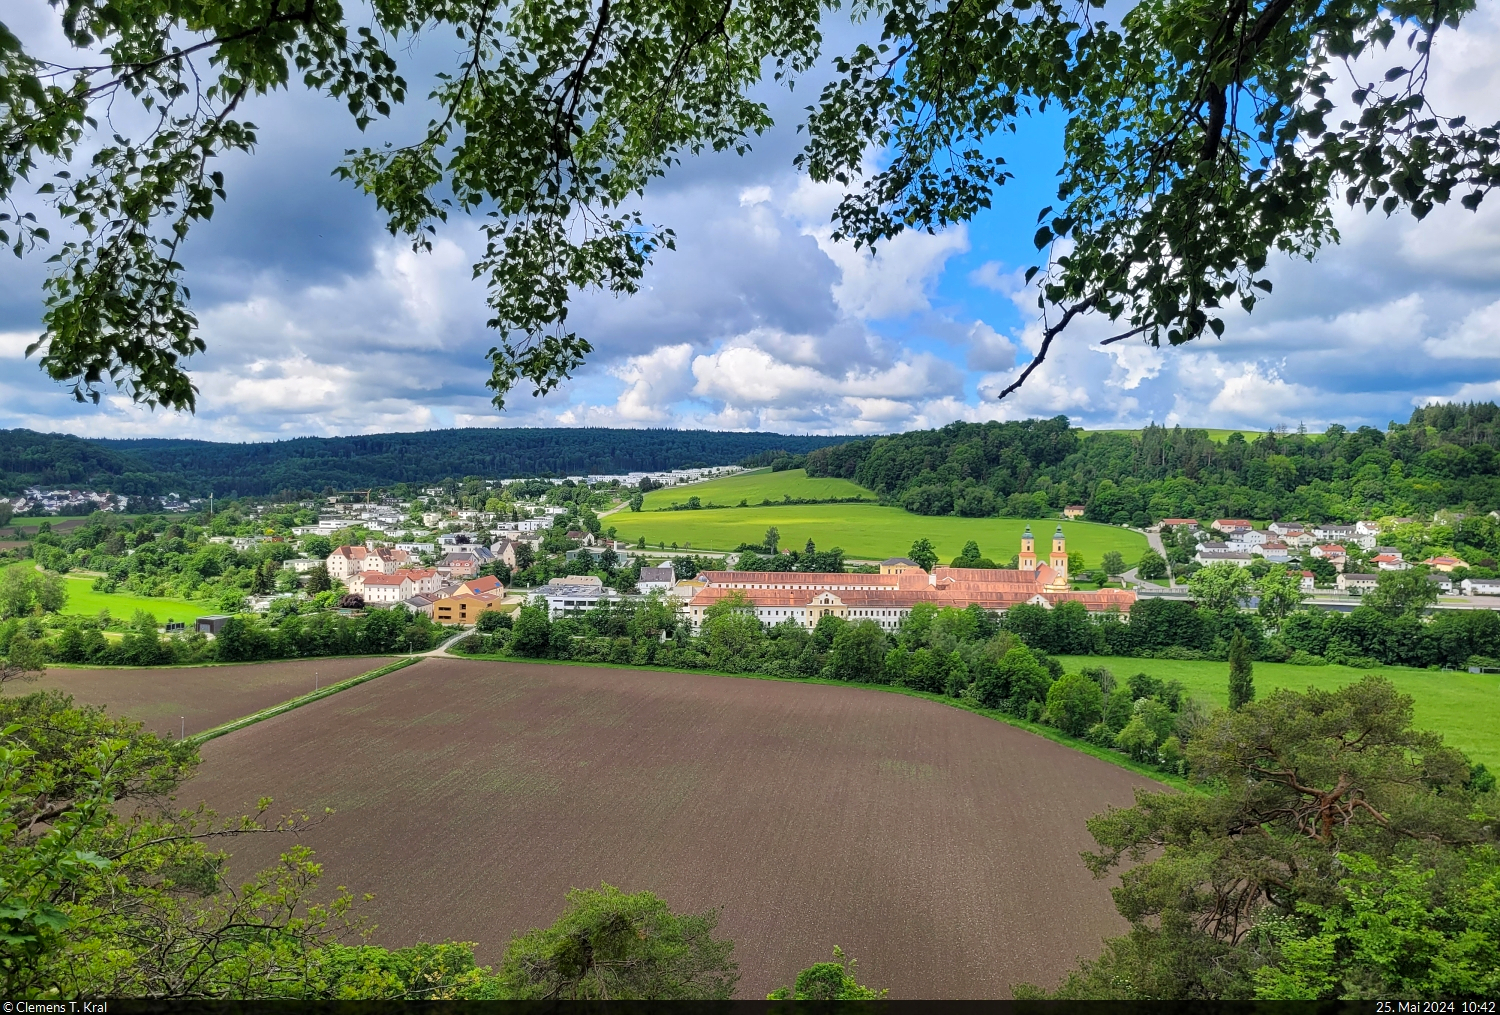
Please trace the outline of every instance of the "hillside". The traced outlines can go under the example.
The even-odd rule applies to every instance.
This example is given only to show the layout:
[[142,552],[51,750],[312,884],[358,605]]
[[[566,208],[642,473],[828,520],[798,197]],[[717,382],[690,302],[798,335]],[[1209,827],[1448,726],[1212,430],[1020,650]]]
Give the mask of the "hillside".
[[1151,426],[1139,431],[1084,431],[1071,427],[1067,418],[949,425],[939,429],[864,439],[813,451],[804,460],[808,476],[846,478],[915,513],[933,515],[1041,517],[1067,504],[1086,505],[1088,520],[1140,526],[1168,517],[1300,518],[1314,521],[1426,515],[1443,507],[1482,513],[1500,508],[1500,406],[1486,404],[1427,406],[1384,431],[1365,425],[1353,431],[1334,424],[1321,434],[1263,433],[1251,440],[1236,430],[1220,441],[1208,430]]
[[763,501],[782,502],[786,498],[797,500],[825,500],[854,498],[875,499],[869,491],[847,480],[836,478],[809,479],[804,470],[796,469],[773,472],[767,469],[683,485],[674,485],[647,493],[643,500],[643,511],[670,510],[673,504],[686,504],[691,497],[698,497],[702,504],[737,506],[744,500],[750,505],[760,505]]
[[290,490],[350,489],[406,483],[420,484],[473,475],[504,478],[544,475],[599,474],[665,470],[699,465],[725,465],[775,449],[801,454],[848,438],[795,436],[766,433],[588,428],[526,429],[474,428],[236,444],[170,439],[97,440],[22,430],[0,431],[0,495],[32,485],[106,487],[126,495],[152,495],[172,491],[188,495],[258,495]]

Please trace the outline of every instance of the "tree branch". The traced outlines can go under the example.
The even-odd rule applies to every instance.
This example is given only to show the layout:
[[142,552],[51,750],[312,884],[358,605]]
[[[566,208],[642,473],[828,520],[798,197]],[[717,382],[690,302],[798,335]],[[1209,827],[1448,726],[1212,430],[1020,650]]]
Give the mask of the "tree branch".
[[1077,315],[1091,309],[1096,301],[1094,296],[1068,308],[1058,322],[1045,330],[1041,345],[1032,360],[1016,380],[1006,387],[997,397],[997,401],[1002,400],[1022,386],[1037,367],[1044,362],[1053,341]]

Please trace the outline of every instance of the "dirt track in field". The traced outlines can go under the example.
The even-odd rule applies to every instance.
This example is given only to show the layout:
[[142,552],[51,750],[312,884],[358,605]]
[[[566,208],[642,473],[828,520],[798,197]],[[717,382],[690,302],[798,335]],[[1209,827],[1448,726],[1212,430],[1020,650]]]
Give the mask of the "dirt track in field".
[[[760,997],[839,945],[860,961],[861,979],[891,989],[892,998],[1004,998],[1012,981],[1055,983],[1080,955],[1097,955],[1102,937],[1123,931],[1104,883],[1093,881],[1077,854],[1091,844],[1083,820],[1111,805],[1128,805],[1144,778],[993,720],[923,700],[865,689],[688,674],[432,659],[208,743],[202,771],[178,796],[185,804],[204,798],[222,813],[241,810],[268,794],[282,806],[338,812],[304,838],[325,864],[325,884],[377,895],[366,911],[381,925],[376,940],[391,945],[446,939],[478,941],[480,962],[495,964],[512,934],[556,919],[568,888],[608,882],[629,891],[651,889],[680,911],[724,906],[721,930],[735,941],[742,997]],[[257,839],[238,844],[237,871],[269,863],[288,843]]]
[[376,657],[341,657],[250,664],[175,668],[50,668],[39,682],[13,684],[6,694],[22,694],[45,689],[62,690],[72,695],[76,702],[106,706],[110,713],[143,721],[150,730],[177,736],[184,726],[189,736],[313,691],[315,683],[324,686],[378,669],[395,659]]

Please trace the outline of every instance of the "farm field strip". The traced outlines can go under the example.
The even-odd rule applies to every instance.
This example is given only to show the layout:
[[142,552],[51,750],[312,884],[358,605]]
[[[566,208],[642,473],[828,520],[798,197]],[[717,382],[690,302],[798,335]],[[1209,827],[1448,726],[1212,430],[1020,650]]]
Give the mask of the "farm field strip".
[[7,694],[22,694],[40,690],[61,690],[80,703],[105,706],[111,714],[122,715],[144,722],[151,731],[176,737],[182,730],[192,736],[301,696],[319,687],[345,681],[396,662],[393,657],[332,657],[315,659],[234,665],[146,668],[72,668],[50,667],[40,681],[7,688]]
[[[1500,770],[1500,675],[1390,667],[1369,670],[1340,666],[1304,666],[1260,662],[1254,663],[1254,680],[1258,696],[1280,686],[1304,692],[1309,686],[1329,690],[1358,681],[1368,672],[1387,678],[1401,691],[1414,697],[1416,725],[1443,734],[1446,742],[1464,751],[1472,762],[1482,762],[1492,770]],[[1193,697],[1213,707],[1227,705],[1228,662],[1154,659],[1127,657],[1061,656],[1057,659],[1072,673],[1085,666],[1107,666],[1118,680],[1142,671],[1158,678],[1179,680]]]
[[246,716],[238,718],[203,731],[191,738],[200,744],[325,698],[419,662],[420,656],[407,656],[374,670],[321,687],[313,691]]
[[[897,507],[854,503],[663,512],[621,512],[609,517],[622,539],[634,541],[644,536],[649,546],[691,543],[693,549],[732,550],[742,543],[759,544],[768,526],[778,527],[783,548],[800,548],[811,537],[821,550],[839,546],[850,556],[872,560],[907,554],[917,537],[931,538],[943,563],[959,555],[968,540],[976,540],[984,553],[999,563],[1007,562],[1018,551],[1022,533],[1029,524],[1040,540],[1049,539],[1058,522],[1052,519],[972,518],[915,515]],[[1083,553],[1086,566],[1097,567],[1106,551],[1117,550],[1132,564],[1148,546],[1144,536],[1132,530],[1094,523],[1066,521],[1062,523],[1069,551]]]
[[[477,941],[480,962],[493,963],[512,934],[555,920],[567,888],[608,882],[628,891],[650,888],[679,911],[724,906],[721,930],[736,942],[743,997],[758,997],[840,945],[860,959],[863,976],[901,998],[1006,996],[1011,981],[1054,982],[1080,954],[1096,954],[1102,937],[1123,930],[1104,883],[1094,881],[1076,855],[1090,844],[1083,820],[1152,783],[1141,777],[1007,725],[936,703],[863,689],[657,671],[624,671],[435,658],[204,744],[204,768],[178,796],[228,815],[269,794],[285,808],[334,809],[334,816],[301,836],[325,867],[325,883],[376,894],[368,909],[383,944],[456,938]],[[256,839],[235,843],[236,875],[270,863],[284,844]]]
[[802,469],[777,472],[764,469],[737,475],[651,491],[643,497],[643,510],[649,511],[669,508],[672,503],[686,503],[690,497],[697,496],[703,502],[737,506],[743,498],[755,506],[765,499],[779,501],[785,496],[809,499],[863,497],[874,500],[876,496],[872,492],[848,480],[837,478],[809,478]]

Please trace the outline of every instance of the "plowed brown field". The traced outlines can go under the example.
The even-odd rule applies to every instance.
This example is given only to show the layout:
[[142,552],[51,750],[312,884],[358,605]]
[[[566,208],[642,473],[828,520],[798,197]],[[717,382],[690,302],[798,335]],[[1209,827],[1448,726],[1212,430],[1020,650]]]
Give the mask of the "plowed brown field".
[[[432,659],[206,744],[203,770],[178,796],[185,804],[203,798],[222,813],[244,810],[265,794],[282,806],[338,812],[304,838],[325,864],[325,884],[377,895],[368,908],[384,944],[451,939],[478,941],[480,961],[494,964],[512,934],[556,919],[567,888],[608,882],[627,890],[652,889],[679,911],[724,906],[722,930],[736,942],[741,997],[760,997],[839,945],[860,960],[861,979],[890,989],[893,998],[1003,998],[1018,979],[1052,985],[1080,955],[1097,955],[1102,937],[1123,931],[1104,883],[1093,881],[1077,854],[1091,844],[1083,820],[1111,805],[1128,805],[1144,778],[1006,725],[936,703],[873,690],[689,674]],[[236,845],[238,870],[263,865],[288,844],[258,838]]]
[[184,729],[189,736],[313,691],[315,683],[324,686],[381,668],[395,659],[375,657],[342,657],[222,666],[146,668],[49,669],[40,682],[11,684],[6,693],[17,694],[53,688],[71,694],[77,702],[106,706],[110,712],[143,721],[151,730],[176,736]]

